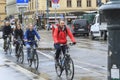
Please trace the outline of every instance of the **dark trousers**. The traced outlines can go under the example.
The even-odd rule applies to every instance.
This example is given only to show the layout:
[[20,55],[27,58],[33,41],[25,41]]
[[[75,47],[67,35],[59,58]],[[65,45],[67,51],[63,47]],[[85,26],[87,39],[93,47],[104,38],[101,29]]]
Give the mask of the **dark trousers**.
[[67,53],[66,52],[66,45],[60,46],[60,44],[54,44],[54,46],[56,50],[55,55],[56,53],[55,59],[58,60],[59,56],[61,53],[62,50],[63,54]]
[[16,56],[19,48],[19,44],[20,46],[19,42],[16,41],[15,44],[16,44],[15,48],[16,46],[15,50]]

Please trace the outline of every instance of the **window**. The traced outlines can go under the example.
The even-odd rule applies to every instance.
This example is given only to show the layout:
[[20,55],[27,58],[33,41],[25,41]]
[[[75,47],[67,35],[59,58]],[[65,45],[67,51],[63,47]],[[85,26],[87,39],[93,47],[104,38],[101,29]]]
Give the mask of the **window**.
[[110,0],[106,0],[106,4],[108,1]]
[[34,9],[34,4],[33,0],[32,1],[32,9]]
[[87,0],[87,7],[91,7],[91,0]]
[[48,7],[52,7],[52,3],[51,0],[48,0]]
[[72,4],[71,0],[67,0],[67,7],[72,7],[72,5],[71,2]]
[[81,0],[77,0],[77,7],[81,7]]

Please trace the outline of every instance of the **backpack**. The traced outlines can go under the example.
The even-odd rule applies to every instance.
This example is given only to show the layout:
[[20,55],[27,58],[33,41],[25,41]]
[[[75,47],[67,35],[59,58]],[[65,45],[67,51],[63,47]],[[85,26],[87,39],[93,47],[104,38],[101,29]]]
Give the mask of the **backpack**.
[[[54,33],[54,31],[57,26],[58,28],[58,36],[59,34],[61,29],[60,28],[58,24],[54,25],[52,25],[52,36]],[[65,29],[64,30],[66,33],[67,35],[67,28],[65,24]]]

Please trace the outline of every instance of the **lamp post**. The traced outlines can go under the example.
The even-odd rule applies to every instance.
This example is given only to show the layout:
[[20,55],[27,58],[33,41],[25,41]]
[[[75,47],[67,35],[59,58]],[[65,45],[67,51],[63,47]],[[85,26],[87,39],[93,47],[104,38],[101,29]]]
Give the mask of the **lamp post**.
[[36,4],[35,2],[36,6],[36,17],[38,20],[38,6],[39,8],[38,4],[38,0],[36,0]]
[[46,14],[47,26],[48,28],[49,21],[48,23],[49,17],[49,8],[48,4],[49,6],[48,0],[46,0]]

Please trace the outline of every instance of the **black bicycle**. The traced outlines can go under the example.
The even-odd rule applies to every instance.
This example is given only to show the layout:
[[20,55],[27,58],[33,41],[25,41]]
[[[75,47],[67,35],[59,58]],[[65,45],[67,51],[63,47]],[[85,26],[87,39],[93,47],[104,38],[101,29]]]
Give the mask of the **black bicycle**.
[[6,35],[6,39],[7,37],[5,44],[5,50],[6,54],[10,54],[11,56],[12,50],[12,46],[11,42],[10,38],[11,40],[11,35]]
[[31,67],[34,62],[34,68],[37,70],[39,66],[39,60],[38,55],[36,50],[37,46],[37,41],[27,41],[31,43],[30,47],[31,45],[30,52],[31,53],[29,53],[31,57],[32,58],[28,59],[28,63],[30,67]]
[[[73,80],[74,76],[74,63],[72,59],[69,54],[66,54],[69,53],[69,47],[70,46],[66,45],[66,52],[64,55],[62,52],[62,50],[58,60],[58,62],[55,62],[55,66],[56,72],[59,78],[60,77],[61,77],[62,74],[65,69],[65,71],[67,80]],[[71,42],[70,45],[73,45]],[[63,46],[65,45],[60,45]]]
[[[15,41],[19,44],[15,44],[18,46],[18,50],[16,54],[17,62],[20,62],[22,64],[24,62],[24,58],[23,45],[23,41],[21,40],[17,40]],[[16,48],[17,48],[17,47],[16,46]]]

